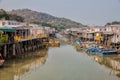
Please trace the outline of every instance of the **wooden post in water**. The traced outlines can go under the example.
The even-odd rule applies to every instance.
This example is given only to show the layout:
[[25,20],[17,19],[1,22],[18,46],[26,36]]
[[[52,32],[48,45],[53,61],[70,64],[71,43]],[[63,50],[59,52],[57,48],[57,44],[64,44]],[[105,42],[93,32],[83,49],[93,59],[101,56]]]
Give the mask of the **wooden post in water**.
[[8,56],[7,55],[7,45],[5,43],[4,48],[4,57]]
[[15,44],[13,44],[13,56],[17,55],[16,54],[15,49]]
[[7,45],[5,43],[4,48],[4,57],[8,56],[7,55]]

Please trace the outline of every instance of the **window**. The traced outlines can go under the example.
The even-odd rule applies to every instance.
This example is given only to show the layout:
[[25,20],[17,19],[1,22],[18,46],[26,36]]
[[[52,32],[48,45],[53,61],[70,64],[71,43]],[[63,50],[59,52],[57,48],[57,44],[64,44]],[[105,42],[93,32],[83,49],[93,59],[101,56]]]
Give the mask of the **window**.
[[2,22],[2,26],[3,26],[7,23],[4,22]]
[[10,21],[9,23],[8,21],[8,25],[11,25]]

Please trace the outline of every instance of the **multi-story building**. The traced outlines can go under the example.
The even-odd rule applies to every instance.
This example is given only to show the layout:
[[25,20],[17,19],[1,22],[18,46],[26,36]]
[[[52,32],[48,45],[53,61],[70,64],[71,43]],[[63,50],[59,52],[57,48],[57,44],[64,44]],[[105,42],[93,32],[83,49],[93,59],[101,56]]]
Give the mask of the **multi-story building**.
[[23,25],[19,22],[10,20],[9,20],[0,20],[0,27],[15,27]]

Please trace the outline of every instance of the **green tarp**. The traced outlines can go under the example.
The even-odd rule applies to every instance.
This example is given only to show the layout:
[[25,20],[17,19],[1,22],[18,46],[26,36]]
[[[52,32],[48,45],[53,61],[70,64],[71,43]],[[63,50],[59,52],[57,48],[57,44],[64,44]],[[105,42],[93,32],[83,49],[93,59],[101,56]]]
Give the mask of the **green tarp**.
[[16,29],[9,27],[0,27],[0,31],[7,32],[15,32],[16,30]]

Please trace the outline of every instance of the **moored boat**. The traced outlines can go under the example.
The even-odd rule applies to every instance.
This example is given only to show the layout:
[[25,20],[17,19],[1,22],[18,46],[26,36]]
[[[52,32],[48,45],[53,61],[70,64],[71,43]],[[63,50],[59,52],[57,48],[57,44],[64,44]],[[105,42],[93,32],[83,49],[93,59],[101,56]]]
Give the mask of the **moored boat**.
[[112,49],[104,49],[101,51],[96,53],[102,56],[107,55],[112,55],[117,54],[117,51],[116,51]]
[[50,40],[50,41],[45,43],[46,47],[59,47],[60,46],[60,42],[57,40]]
[[81,41],[82,40],[76,40],[76,44],[79,45],[80,45]]
[[95,47],[94,47],[90,49],[89,52],[94,55],[95,54],[96,54],[101,51],[102,51],[103,48]]

